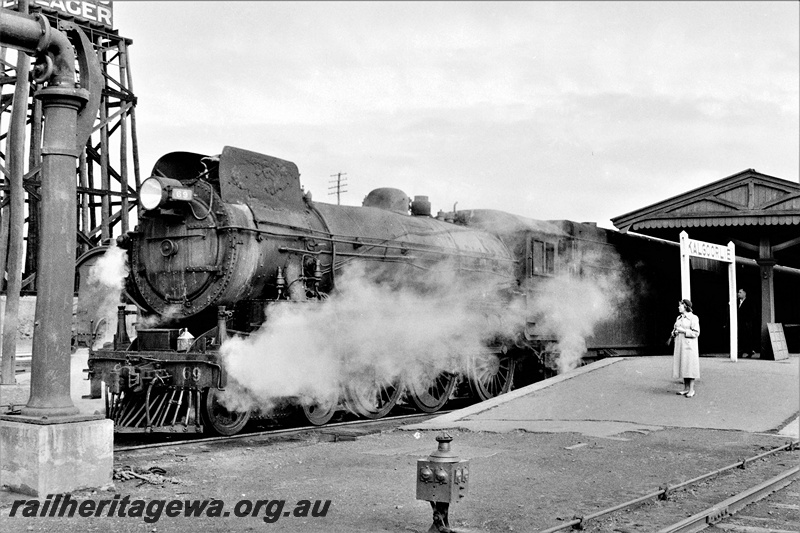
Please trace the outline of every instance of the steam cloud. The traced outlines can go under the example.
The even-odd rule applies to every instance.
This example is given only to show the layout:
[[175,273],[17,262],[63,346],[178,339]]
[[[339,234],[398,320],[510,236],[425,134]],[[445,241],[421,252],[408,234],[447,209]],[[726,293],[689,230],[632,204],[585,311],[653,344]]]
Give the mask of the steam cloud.
[[522,298],[508,303],[488,298],[495,288],[471,284],[442,274],[422,292],[401,289],[402,283],[386,284],[386,277],[355,265],[337,279],[337,292],[324,302],[290,303],[269,306],[261,329],[246,339],[238,338],[227,340],[221,348],[224,363],[230,377],[237,382],[222,399],[231,408],[257,407],[266,413],[283,398],[292,397],[305,404],[326,400],[345,383],[356,388],[399,378],[422,387],[442,371],[467,373],[472,355],[486,353],[486,341],[498,337],[512,338],[521,331],[526,317],[535,316],[538,332],[554,340],[553,352],[559,355],[552,368],[560,373],[576,368],[586,351],[586,341],[603,321],[612,318],[629,293],[620,273],[612,269],[581,277],[567,274],[537,281],[535,296],[526,310]]
[[90,294],[80,296],[97,303],[93,319],[95,324],[99,324],[101,320],[105,319],[105,327],[101,329],[101,333],[95,341],[95,348],[102,346],[106,342],[111,341],[116,330],[117,316],[117,308],[120,304],[120,299],[124,286],[125,278],[128,273],[128,267],[126,263],[126,252],[113,244],[106,251],[89,270],[88,278]]
[[[603,322],[617,320],[623,305],[630,299],[631,291],[623,264],[607,249],[604,254],[588,253],[570,267],[573,271],[582,267],[592,271],[579,276],[569,273],[570,268],[556,276],[538,281],[529,311],[536,321],[537,334],[556,339],[552,350],[557,354],[557,359],[547,363],[560,374],[578,367],[587,350],[586,342]],[[585,267],[593,264],[599,268]]]
[[[269,410],[280,397],[294,397],[305,404],[324,400],[345,384],[357,387],[400,379],[423,386],[443,371],[465,372],[472,356],[486,352],[485,341],[494,336],[518,332],[522,310],[508,305],[486,312],[480,302],[489,303],[484,293],[495,294],[494,288],[469,285],[440,270],[424,292],[403,290],[386,282],[386,277],[371,271],[369,276],[360,265],[352,265],[337,280],[337,291],[324,302],[288,303],[268,306],[265,322],[258,332],[245,339],[231,339],[220,347],[229,375],[251,393],[250,405],[257,404],[262,411]],[[231,407],[243,407],[241,398],[222,398]]]
[[[79,296],[94,305],[88,318],[96,325],[104,321],[104,325],[97,329],[99,334],[92,348],[96,349],[113,340],[116,331],[118,306],[123,304],[123,292],[126,278],[129,272],[126,251],[112,244],[90,269],[88,274],[87,293]],[[178,304],[167,307],[164,313],[160,314],[144,315],[140,313],[136,316],[126,316],[126,322],[129,336],[134,337],[133,324],[138,329],[155,328],[168,323],[181,312]]]

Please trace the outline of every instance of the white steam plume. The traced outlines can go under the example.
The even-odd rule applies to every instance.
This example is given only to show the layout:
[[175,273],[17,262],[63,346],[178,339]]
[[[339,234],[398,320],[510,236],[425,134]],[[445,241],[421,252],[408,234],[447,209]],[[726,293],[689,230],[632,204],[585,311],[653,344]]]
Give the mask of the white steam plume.
[[[519,309],[507,304],[498,307],[498,301],[487,301],[483,293],[488,287],[460,282],[455,273],[442,270],[436,271],[436,284],[426,280],[425,291],[400,290],[397,283],[391,285],[374,281],[385,278],[373,272],[368,277],[361,266],[357,264],[349,267],[337,280],[337,291],[324,302],[282,303],[268,307],[265,321],[260,330],[246,339],[231,339],[220,347],[229,376],[252,394],[261,410],[268,410],[278,398],[293,397],[307,403],[326,398],[343,384],[386,382],[399,378],[422,385],[443,371],[465,372],[471,356],[485,351],[485,341],[496,335],[508,335],[519,328],[522,316]],[[227,396],[229,407],[243,406],[241,398],[235,400]],[[487,294],[497,294],[490,287]]]
[[[585,254],[580,262],[556,276],[537,280],[529,310],[536,324],[536,332],[544,337],[555,338],[554,350],[558,356],[553,365],[559,374],[576,368],[587,351],[587,341],[603,322],[616,319],[620,309],[630,298],[631,290],[627,283],[619,260],[607,251],[602,255],[592,253]],[[570,270],[579,271],[582,264],[585,271],[582,275],[570,274]],[[602,265],[602,268],[587,268],[586,265]]]
[[128,269],[126,262],[126,251],[112,244],[89,270],[88,280],[89,294],[81,294],[81,298],[86,298],[91,302],[96,302],[92,318],[96,326],[101,320],[105,318],[105,328],[101,328],[101,335],[96,339],[95,347],[99,347],[104,343],[112,340],[116,331],[117,317],[117,309],[119,305]]
[[[99,348],[105,343],[112,341],[117,328],[118,312],[118,306],[123,304],[123,294],[126,278],[129,272],[127,262],[126,251],[112,244],[90,269],[88,274],[87,293],[79,296],[94,304],[91,308],[89,319],[97,326],[104,318],[105,322],[105,327],[98,328],[99,334],[92,348]],[[126,319],[129,335],[135,336],[135,331],[131,329],[135,323],[136,329],[154,328],[166,323],[179,314],[180,305],[168,306],[161,314],[143,315],[139,313],[137,317],[127,316]]]
[[169,323],[174,318],[180,316],[181,308],[180,304],[173,304],[165,307],[161,313],[147,315],[140,313],[136,321],[136,329],[138,330],[143,329],[156,328]]
[[343,384],[362,385],[399,379],[423,386],[442,371],[467,373],[471,357],[486,352],[486,342],[496,337],[512,338],[522,331],[526,317],[536,321],[536,333],[553,340],[558,357],[555,370],[564,372],[578,366],[586,352],[587,342],[605,320],[614,320],[630,294],[620,262],[605,251],[602,256],[585,252],[579,263],[585,271],[583,275],[567,274],[535,280],[527,310],[521,300],[501,301],[495,287],[459,276],[451,269],[441,268],[425,278],[423,291],[415,278],[416,290],[410,290],[396,272],[391,276],[378,265],[370,265],[368,274],[361,265],[353,265],[337,279],[337,291],[324,302],[282,303],[267,307],[265,324],[249,338],[227,340],[221,348],[224,363],[233,384],[223,398],[230,408],[257,407],[268,412],[281,398],[292,397],[303,403],[325,400]]

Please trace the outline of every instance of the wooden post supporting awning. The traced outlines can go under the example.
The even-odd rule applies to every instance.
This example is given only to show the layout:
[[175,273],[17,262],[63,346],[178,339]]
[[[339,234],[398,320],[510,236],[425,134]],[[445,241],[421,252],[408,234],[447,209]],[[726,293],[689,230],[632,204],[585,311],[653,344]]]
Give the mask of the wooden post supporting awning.
[[[612,223],[622,232],[631,231],[678,242],[680,232],[686,230],[695,238],[723,245],[730,241],[734,243],[739,254],[756,260],[759,270],[761,301],[761,353],[769,355],[771,351],[767,324],[776,322],[776,299],[774,276],[776,271],[800,275],[800,183],[773,177],[749,169],[704,186],[612,219]],[[793,294],[778,294],[777,298],[790,298],[796,301],[800,300],[800,282],[791,284]],[[790,319],[800,323],[800,318],[790,314]]]

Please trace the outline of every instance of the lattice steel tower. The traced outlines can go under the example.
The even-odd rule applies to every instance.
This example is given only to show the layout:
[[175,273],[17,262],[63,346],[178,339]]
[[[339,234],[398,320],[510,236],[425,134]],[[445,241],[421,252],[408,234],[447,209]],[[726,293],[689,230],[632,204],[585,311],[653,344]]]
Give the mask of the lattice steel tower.
[[[58,28],[59,21],[69,21],[80,26],[95,47],[105,80],[100,108],[91,136],[84,149],[76,169],[77,199],[77,214],[76,243],[78,257],[102,244],[106,240],[128,232],[140,179],[135,113],[136,99],[134,93],[128,48],[133,41],[120,36],[112,24],[112,3],[93,0],[66,2],[45,0],[6,2],[5,6],[22,13],[27,6],[29,13],[42,13],[54,28]],[[8,241],[8,218],[9,188],[8,155],[15,147],[9,141],[11,115],[15,106],[25,106],[26,111],[24,192],[25,210],[24,234],[26,241],[22,288],[25,293],[34,292],[38,257],[39,198],[38,191],[41,165],[42,113],[41,103],[32,97],[37,88],[36,81],[31,81],[27,99],[15,102],[14,91],[17,78],[17,51],[3,48],[0,52],[2,71],[0,75],[0,163],[3,176],[0,221],[0,248],[5,248]],[[6,260],[0,262],[0,273],[5,273]],[[1,276],[0,289],[4,289]]]

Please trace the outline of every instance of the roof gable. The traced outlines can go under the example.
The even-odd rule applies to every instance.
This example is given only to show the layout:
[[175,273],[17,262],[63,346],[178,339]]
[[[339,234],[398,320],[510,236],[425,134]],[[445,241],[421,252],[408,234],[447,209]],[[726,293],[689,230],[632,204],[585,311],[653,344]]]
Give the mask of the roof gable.
[[751,168],[739,173],[663,201],[611,219],[614,226],[623,231],[651,228],[685,228],[703,226],[784,225],[800,225],[800,184],[759,173]]

